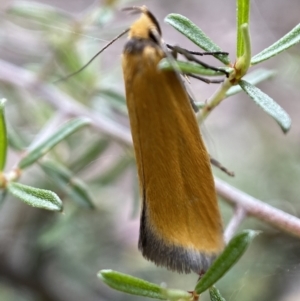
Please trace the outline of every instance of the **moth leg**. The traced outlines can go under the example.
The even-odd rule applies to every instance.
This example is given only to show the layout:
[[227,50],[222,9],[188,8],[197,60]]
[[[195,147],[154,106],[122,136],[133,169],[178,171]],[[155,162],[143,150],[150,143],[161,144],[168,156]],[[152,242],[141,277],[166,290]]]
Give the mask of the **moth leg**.
[[224,70],[210,65],[205,63],[198,59],[191,53],[187,50],[178,46],[172,46],[172,53],[180,54],[184,56],[187,60],[192,61],[199,64],[204,67],[215,71],[223,73],[224,73],[228,78],[229,74],[228,72]]
[[178,47],[189,53],[193,55],[200,55],[198,56],[210,55],[214,56],[215,55],[229,55],[229,53],[227,52],[218,51],[210,52],[203,52],[191,51],[187,49],[179,47],[180,46],[173,46],[169,44],[166,44],[167,47],[172,50],[177,47]]
[[213,83],[221,83],[225,80],[221,79],[213,79],[211,80],[207,78],[192,74],[188,73],[184,74],[186,75],[202,81],[208,84]]

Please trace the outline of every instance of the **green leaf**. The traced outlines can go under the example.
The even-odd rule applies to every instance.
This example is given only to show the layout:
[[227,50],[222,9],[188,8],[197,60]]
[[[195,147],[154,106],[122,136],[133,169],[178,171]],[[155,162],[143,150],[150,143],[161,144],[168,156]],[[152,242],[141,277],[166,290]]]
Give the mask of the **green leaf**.
[[101,139],[91,139],[94,141],[90,144],[92,145],[87,145],[83,152],[74,158],[69,158],[74,160],[70,163],[69,164],[69,168],[75,173],[82,170],[91,165],[93,161],[97,160],[110,144],[110,143],[109,139],[105,138]]
[[238,260],[244,253],[253,239],[258,233],[252,230],[246,230],[239,234],[232,239],[226,247],[222,254],[216,259],[212,265],[199,281],[196,286],[194,291],[198,294],[200,294],[209,288],[221,278]]
[[288,114],[271,98],[266,94],[256,87],[247,82],[243,80],[242,80],[238,83],[241,87],[257,105],[258,105],[268,114],[275,119],[285,133],[290,129],[291,125],[291,120]]
[[185,300],[187,301],[191,301],[193,296],[191,292],[183,291],[184,290],[172,289],[165,289],[164,292],[164,296],[165,296],[167,300],[176,301],[181,301]]
[[[57,63],[63,71],[64,76],[60,75],[57,79],[59,82],[59,84],[68,90],[71,95],[76,99],[81,101],[83,100],[77,96],[82,95],[87,96],[87,91],[94,91],[95,86],[97,81],[97,73],[93,72],[93,64],[89,65],[89,68],[83,68],[86,62],[82,58],[82,54],[77,50],[76,44],[78,37],[73,35],[67,36],[55,36],[51,41],[52,47],[54,48],[55,52],[54,52]],[[63,79],[65,75],[67,78]],[[77,71],[82,70],[79,72]]]
[[25,18],[32,22],[37,22],[40,27],[48,26],[44,29],[52,29],[54,24],[60,23],[57,29],[62,30],[63,27],[66,27],[67,21],[73,17],[65,11],[61,10],[56,7],[55,8],[52,6],[30,1],[17,1],[11,4],[7,11],[8,14],[16,16]]
[[[224,73],[212,70],[204,67],[198,64],[189,62],[181,61],[176,61],[176,63],[182,73],[187,74],[187,73],[198,74],[208,76],[224,76]],[[164,60],[161,60],[158,66],[159,69],[164,70],[173,70],[174,68],[172,63],[167,59],[162,59]],[[225,69],[229,72],[228,68]]]
[[238,0],[236,1],[237,11],[237,57],[241,57],[244,53],[245,49],[244,48],[244,41],[243,34],[241,28],[242,25],[246,23],[248,24],[249,22],[249,13],[250,9],[249,0]]
[[127,168],[129,166],[134,163],[133,154],[128,154],[124,156],[123,156],[118,160],[112,164],[108,170],[101,175],[95,179],[93,179],[93,182],[96,182],[103,185],[106,185],[111,183],[119,177]]
[[3,204],[7,195],[7,190],[6,189],[4,190],[0,190],[0,206]]
[[23,159],[19,162],[18,166],[21,170],[31,165],[48,152],[56,145],[67,137],[75,132],[84,126],[90,124],[90,120],[86,118],[77,118],[71,120],[67,122],[63,125],[54,133],[44,141],[37,145],[27,153]]
[[33,207],[55,211],[62,211],[63,207],[62,201],[60,199],[54,192],[47,190],[32,187],[14,182],[10,182],[7,184],[7,188],[10,193],[21,200],[25,203]]
[[[193,42],[201,48],[208,52],[216,52],[222,51],[220,47],[215,44],[211,39],[206,36],[204,32],[200,29],[191,21],[187,18],[181,15],[177,14],[170,14],[165,18],[165,22],[169,24],[184,35]],[[216,58],[227,65],[231,62],[230,61],[227,55],[215,55]]]
[[226,301],[222,296],[219,291],[220,290],[216,289],[213,285],[209,290],[210,296],[211,301]]
[[0,102],[0,171],[3,171],[4,168],[6,163],[7,147],[7,134],[5,117],[4,108],[5,102],[6,100],[5,99],[1,99]]
[[236,70],[235,81],[238,82],[247,72],[250,66],[251,58],[251,43],[249,29],[248,23],[245,23],[240,26],[240,30],[242,34],[243,43],[242,46],[243,50],[243,54],[237,58],[237,59],[234,65]]
[[117,109],[123,113],[127,114],[127,111],[126,100],[123,94],[121,94],[111,89],[101,89],[99,92],[100,96],[107,100],[108,100],[109,105]]
[[66,193],[72,201],[76,202],[79,205],[83,207],[93,209],[94,205],[91,198],[88,187],[80,180],[77,178],[75,178],[71,171],[57,162],[52,161],[48,160],[41,163],[40,165],[44,171],[46,175],[52,178],[54,182],[58,185],[60,189]]
[[17,131],[14,129],[10,123],[7,123],[7,131],[8,141],[9,147],[10,147],[17,151],[23,151],[26,147],[27,144]]
[[166,300],[166,291],[161,287],[157,285],[138,278],[134,277],[121,273],[111,270],[102,270],[98,273],[98,277],[106,284],[112,288],[129,294],[142,296],[152,298],[163,300]]
[[[250,83],[250,84],[255,85],[257,84],[273,77],[276,75],[276,71],[259,68],[261,69],[257,69],[250,73],[248,73],[242,78],[245,80]],[[233,95],[238,93],[243,90],[242,89],[239,85],[236,85],[232,87],[226,92],[226,97],[232,96]]]
[[279,40],[272,45],[265,49],[261,52],[253,57],[252,56],[251,62],[252,66],[266,60],[293,46],[300,41],[300,24],[299,24],[295,27],[288,33]]

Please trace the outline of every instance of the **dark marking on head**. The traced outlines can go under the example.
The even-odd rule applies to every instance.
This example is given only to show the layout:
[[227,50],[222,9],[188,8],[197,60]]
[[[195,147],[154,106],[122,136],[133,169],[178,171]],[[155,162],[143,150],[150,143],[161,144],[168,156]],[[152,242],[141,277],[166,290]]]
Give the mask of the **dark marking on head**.
[[147,10],[143,12],[151,19],[151,20],[155,25],[160,36],[162,36],[162,33],[159,23],[153,14],[147,9]]
[[123,53],[135,54],[139,54],[143,52],[146,47],[151,47],[160,49],[160,46],[156,43],[153,41],[149,39],[135,38],[130,38],[132,39],[128,40],[124,47]]

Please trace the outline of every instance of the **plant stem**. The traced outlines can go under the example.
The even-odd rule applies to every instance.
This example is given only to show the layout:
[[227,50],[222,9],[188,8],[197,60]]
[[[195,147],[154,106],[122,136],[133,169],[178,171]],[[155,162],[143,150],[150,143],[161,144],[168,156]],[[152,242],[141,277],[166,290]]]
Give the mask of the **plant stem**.
[[300,237],[300,219],[273,207],[235,188],[224,182],[219,179],[215,178],[215,183],[217,192],[219,196],[223,197],[225,201],[232,205],[242,207],[246,211],[248,215],[254,216],[259,219],[264,221],[273,226],[283,231],[298,237]]
[[[0,81],[9,84],[14,85],[22,89],[26,89],[33,94],[38,94],[42,95],[44,99],[58,110],[68,115],[77,116],[86,116],[91,119],[95,128],[125,145],[132,146],[132,141],[129,129],[110,120],[98,113],[96,114],[84,106],[78,103],[69,96],[61,92],[53,86],[46,84],[37,81],[33,73],[9,63],[0,60]],[[246,213],[259,219],[279,229],[295,236],[300,237],[300,219],[273,207],[247,194],[216,178],[215,181],[217,194],[224,198],[225,201],[234,206],[242,207]],[[215,99],[220,99],[227,87],[228,83],[226,79],[218,95]]]
[[246,211],[242,206],[238,205],[237,205],[234,211],[234,215],[233,216],[228,224],[224,233],[224,239],[226,243],[227,244],[231,239],[237,231],[238,228],[243,221],[247,216],[247,212]]
[[232,85],[229,78],[226,78],[224,81],[210,98],[207,99],[207,103],[203,108],[197,118],[200,124],[209,114],[222,100],[226,98],[226,93],[232,86]]

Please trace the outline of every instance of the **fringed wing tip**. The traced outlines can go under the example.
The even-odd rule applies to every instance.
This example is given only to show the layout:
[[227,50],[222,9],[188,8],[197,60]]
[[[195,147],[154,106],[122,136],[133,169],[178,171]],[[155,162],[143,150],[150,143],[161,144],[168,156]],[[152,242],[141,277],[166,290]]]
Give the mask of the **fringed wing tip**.
[[139,244],[139,248],[145,258],[153,262],[159,266],[163,266],[170,270],[175,271],[179,273],[185,273],[187,274],[193,272],[200,275],[207,271],[210,266],[215,259],[218,255],[218,253],[208,253],[201,251],[189,248],[183,248],[182,246],[170,245],[161,240],[158,240],[152,236],[152,238],[148,235],[146,240],[145,237],[140,237]]

